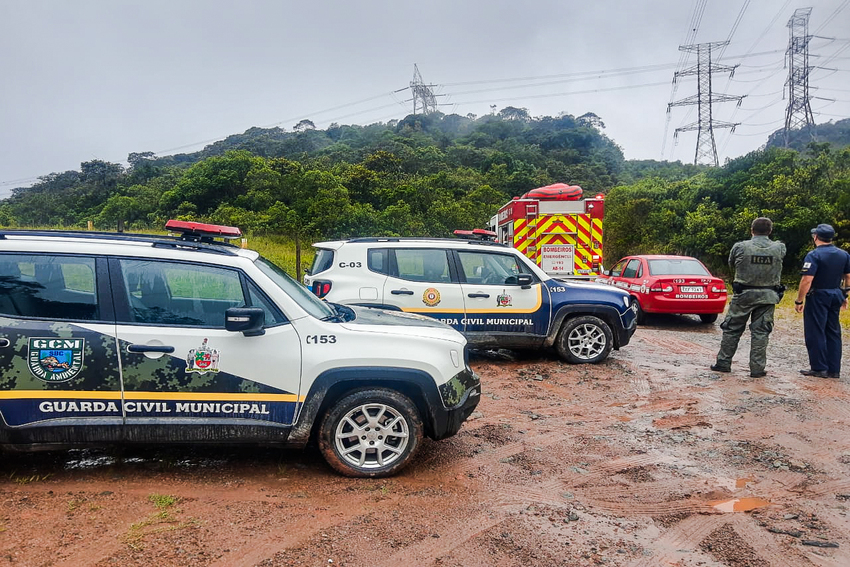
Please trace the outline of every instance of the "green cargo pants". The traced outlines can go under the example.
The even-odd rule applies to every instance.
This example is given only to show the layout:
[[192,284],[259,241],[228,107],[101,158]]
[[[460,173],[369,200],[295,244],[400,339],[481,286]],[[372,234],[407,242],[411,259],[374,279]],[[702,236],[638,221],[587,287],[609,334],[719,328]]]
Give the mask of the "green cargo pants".
[[769,336],[773,328],[775,305],[780,298],[774,290],[760,289],[742,291],[742,293],[734,295],[729,304],[726,316],[720,327],[723,331],[720,348],[716,361],[716,366],[724,368],[730,368],[732,359],[737,349],[740,338],[745,330],[748,319],[750,320],[751,343],[749,365],[751,373],[763,372],[766,364],[766,353]]

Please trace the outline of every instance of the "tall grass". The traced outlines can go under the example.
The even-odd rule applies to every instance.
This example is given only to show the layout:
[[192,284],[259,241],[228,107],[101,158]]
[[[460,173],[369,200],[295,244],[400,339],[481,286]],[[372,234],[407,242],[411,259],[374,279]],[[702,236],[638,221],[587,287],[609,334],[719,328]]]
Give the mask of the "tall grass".
[[[264,257],[283,269],[294,278],[296,277],[296,251],[294,241],[284,235],[248,235],[247,240],[247,247],[258,252]],[[302,271],[309,267],[314,255],[314,250],[309,243],[302,243]]]
[[[284,235],[260,235],[246,234],[247,248],[257,251],[264,257],[283,269],[292,277],[296,279],[296,256],[294,240]],[[311,263],[315,252],[310,242],[302,243],[302,273]],[[61,230],[84,231],[84,229],[78,226],[67,227],[63,226],[42,226],[38,227],[26,227],[21,229],[42,230]],[[166,235],[168,231],[140,228],[129,228],[128,233],[152,235]],[[240,241],[235,239],[232,243],[238,246]]]

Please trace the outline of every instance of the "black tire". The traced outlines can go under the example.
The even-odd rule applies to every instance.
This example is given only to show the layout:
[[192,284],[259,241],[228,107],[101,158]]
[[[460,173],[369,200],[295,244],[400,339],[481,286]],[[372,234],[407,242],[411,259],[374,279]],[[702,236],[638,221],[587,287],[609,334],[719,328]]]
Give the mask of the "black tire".
[[559,354],[563,359],[571,363],[597,363],[606,359],[613,348],[613,334],[608,324],[598,317],[586,315],[570,318],[564,322],[556,342],[556,347]]
[[415,404],[407,397],[397,391],[381,388],[373,388],[354,392],[340,399],[324,415],[318,435],[319,448],[328,464],[341,474],[352,477],[386,477],[397,473],[408,464],[420,447],[423,435],[423,425]]
[[646,313],[643,309],[638,300],[632,295],[632,300],[636,308],[635,312],[636,318],[636,323],[639,325],[644,325],[646,318]]
[[700,318],[702,323],[707,324],[713,324],[718,318],[718,314],[700,314],[699,317]]

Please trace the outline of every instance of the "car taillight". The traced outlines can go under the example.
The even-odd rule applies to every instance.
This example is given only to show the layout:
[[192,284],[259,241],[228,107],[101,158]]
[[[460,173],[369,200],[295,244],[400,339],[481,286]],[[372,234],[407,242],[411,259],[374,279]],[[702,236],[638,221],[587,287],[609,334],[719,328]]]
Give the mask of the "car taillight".
[[312,290],[315,295],[320,298],[324,298],[330,291],[332,287],[332,282],[327,280],[315,280],[312,285]]
[[727,289],[725,287],[721,287],[719,288],[715,286],[713,286],[712,285],[711,290],[713,293],[727,293]]
[[672,292],[674,288],[670,285],[666,285],[662,286],[661,284],[657,284],[651,287],[650,288],[650,292]]

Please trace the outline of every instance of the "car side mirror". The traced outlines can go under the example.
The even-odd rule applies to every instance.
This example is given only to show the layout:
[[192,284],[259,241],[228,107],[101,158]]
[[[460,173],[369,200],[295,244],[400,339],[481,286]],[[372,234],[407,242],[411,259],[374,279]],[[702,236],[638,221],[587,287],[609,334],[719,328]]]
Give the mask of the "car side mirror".
[[505,281],[505,285],[516,286],[522,286],[523,290],[529,288],[533,282],[533,276],[530,274],[520,273],[522,274],[511,275],[507,277]]
[[258,307],[230,307],[225,312],[225,327],[227,331],[234,332],[241,332],[246,336],[259,336],[265,333],[263,328],[264,324],[265,314],[264,310]]
[[603,275],[608,276],[610,276],[610,270],[603,270]]

